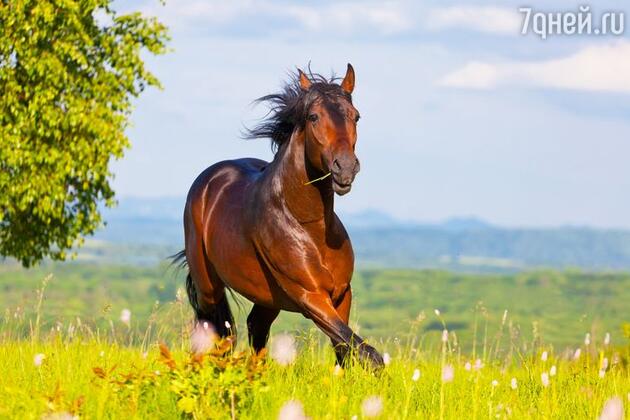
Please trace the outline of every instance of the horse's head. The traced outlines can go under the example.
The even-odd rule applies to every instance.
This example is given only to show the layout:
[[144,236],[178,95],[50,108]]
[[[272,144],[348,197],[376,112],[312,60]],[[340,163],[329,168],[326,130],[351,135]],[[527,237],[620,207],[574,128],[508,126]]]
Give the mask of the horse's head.
[[331,173],[333,189],[338,195],[343,195],[349,192],[353,181],[360,168],[359,161],[355,154],[355,146],[357,139],[357,131],[356,126],[360,117],[357,109],[353,106],[351,97],[356,79],[353,68],[349,63],[346,74],[341,84],[327,83],[317,80],[312,80],[300,70],[299,75],[299,84],[305,95],[309,97],[306,102],[308,106],[303,115],[305,120],[303,122],[305,141],[306,156],[311,166],[325,174]]

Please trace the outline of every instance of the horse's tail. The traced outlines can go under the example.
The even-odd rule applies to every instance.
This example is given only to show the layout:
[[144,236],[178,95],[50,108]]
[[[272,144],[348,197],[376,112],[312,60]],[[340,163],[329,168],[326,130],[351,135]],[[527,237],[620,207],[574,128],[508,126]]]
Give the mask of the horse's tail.
[[[224,337],[236,334],[236,328],[233,317],[226,294],[224,294],[220,302],[212,307],[210,311],[202,309],[199,304],[197,295],[197,291],[189,269],[185,281],[186,290],[189,302],[195,313],[196,319],[200,322],[207,321],[211,323],[219,336]],[[171,256],[171,264],[181,268],[188,268],[188,263],[186,257],[185,250],[183,250]],[[226,286],[229,292],[233,293],[231,289]]]

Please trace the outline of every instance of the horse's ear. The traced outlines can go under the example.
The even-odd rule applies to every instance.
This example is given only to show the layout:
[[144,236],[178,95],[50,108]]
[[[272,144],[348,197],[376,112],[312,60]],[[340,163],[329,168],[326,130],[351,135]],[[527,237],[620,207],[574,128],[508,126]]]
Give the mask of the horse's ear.
[[311,82],[304,72],[298,68],[300,88],[301,87],[304,91],[308,90],[311,86]]
[[355,84],[355,73],[353,68],[351,64],[349,62],[347,66],[347,71],[345,76],[341,84],[341,88],[348,94],[352,94]]

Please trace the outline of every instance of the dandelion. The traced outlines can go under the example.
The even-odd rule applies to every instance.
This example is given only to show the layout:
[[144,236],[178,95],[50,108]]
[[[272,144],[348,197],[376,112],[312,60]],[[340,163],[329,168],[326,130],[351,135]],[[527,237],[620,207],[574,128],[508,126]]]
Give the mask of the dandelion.
[[589,346],[591,342],[591,335],[590,333],[586,333],[584,341],[584,344],[587,346]]
[[274,338],[271,348],[271,356],[276,362],[282,366],[286,366],[292,364],[296,358],[297,352],[294,339],[292,336],[285,334],[280,334]]
[[130,325],[131,315],[131,311],[128,309],[124,309],[121,311],[120,320],[121,322],[128,326]]
[[34,364],[36,367],[40,367],[42,364],[46,356],[44,354],[40,353],[39,353],[34,356]]
[[624,414],[623,401],[618,397],[614,397],[605,402],[601,415],[600,414],[599,420],[623,420]]
[[383,352],[383,362],[386,366],[390,364],[391,362],[391,355],[390,357],[389,353],[385,352],[384,354]]
[[547,372],[543,372],[541,375],[541,380],[542,384],[544,387],[548,387],[550,383],[549,379],[549,375]]
[[466,371],[470,371],[472,368],[472,366],[470,362],[466,362],[464,366],[464,367]]
[[500,384],[499,383],[496,379],[491,382],[492,387],[496,387]]
[[578,360],[580,358],[581,354],[581,349],[579,348],[577,349],[576,350],[573,356],[574,361],[575,360]]
[[439,317],[441,314],[440,310],[438,309],[434,309],[434,311],[435,315]]
[[441,378],[443,383],[448,383],[453,381],[454,377],[454,369],[452,365],[445,365],[442,369],[442,374]]
[[362,402],[361,410],[364,416],[369,418],[376,417],[382,413],[383,407],[383,403],[381,397],[377,396],[371,396],[367,398]]
[[192,333],[190,338],[191,344],[191,349],[194,354],[198,355],[206,353],[214,344],[215,342],[216,335],[213,328],[206,322],[204,322],[202,327],[200,324],[196,325]]
[[479,370],[483,368],[484,366],[484,365],[481,360],[482,359],[476,359],[474,366],[475,371],[476,370]]
[[448,341],[448,330],[444,329],[442,333],[442,335],[441,339],[443,343],[449,342]]
[[518,383],[516,378],[512,378],[510,382],[510,385],[513,390],[516,390],[518,387]]
[[419,369],[415,369],[412,376],[412,381],[417,382],[419,379],[421,375],[420,371]]
[[333,375],[339,377],[341,377],[343,374],[343,369],[340,365],[336,364],[333,370]]
[[307,419],[302,405],[299,401],[295,400],[290,400],[282,406],[278,415],[278,420],[305,420]]
[[544,362],[546,362],[548,358],[548,353],[547,351],[543,351],[542,355],[541,356],[541,360]]
[[225,321],[224,324],[225,326],[228,330],[231,329],[231,324],[227,321]]
[[552,365],[549,372],[549,376],[552,377],[556,375],[557,371],[556,365]]
[[611,340],[611,336],[609,332],[608,331],[605,335],[604,341],[604,345],[607,346],[610,344]]

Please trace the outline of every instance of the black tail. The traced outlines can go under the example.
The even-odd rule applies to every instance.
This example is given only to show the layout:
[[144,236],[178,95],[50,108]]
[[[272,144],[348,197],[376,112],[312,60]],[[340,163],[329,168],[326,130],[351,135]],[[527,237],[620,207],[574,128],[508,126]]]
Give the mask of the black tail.
[[[220,302],[210,308],[201,308],[198,301],[197,291],[189,270],[186,277],[186,290],[189,302],[195,313],[196,319],[200,322],[206,321],[212,324],[216,330],[217,334],[221,337],[236,335],[236,327],[226,294],[224,294]],[[179,268],[188,268],[188,263],[186,259],[185,249],[169,257],[172,261],[171,265],[175,265]]]

